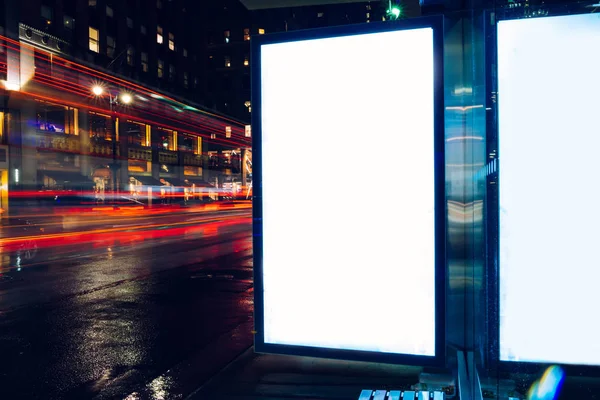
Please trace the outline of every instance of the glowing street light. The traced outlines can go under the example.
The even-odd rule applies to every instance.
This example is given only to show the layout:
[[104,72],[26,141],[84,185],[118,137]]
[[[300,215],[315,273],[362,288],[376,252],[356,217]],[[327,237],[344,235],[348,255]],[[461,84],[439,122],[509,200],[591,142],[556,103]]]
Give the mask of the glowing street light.
[[130,104],[132,101],[132,96],[130,94],[126,93],[125,93],[121,95],[121,100],[123,104]]
[[18,83],[6,81],[7,80],[3,80],[2,83],[6,90],[11,91],[18,91],[20,90],[20,86]]
[[102,94],[104,90],[101,86],[97,85],[95,85],[92,89],[92,93],[97,96],[103,95]]

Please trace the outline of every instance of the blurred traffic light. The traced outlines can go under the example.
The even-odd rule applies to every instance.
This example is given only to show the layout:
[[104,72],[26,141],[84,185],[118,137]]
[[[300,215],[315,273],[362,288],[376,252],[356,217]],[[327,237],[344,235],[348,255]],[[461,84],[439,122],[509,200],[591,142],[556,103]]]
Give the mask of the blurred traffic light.
[[389,18],[395,20],[399,19],[402,15],[402,8],[400,4],[392,4],[392,0],[389,0],[389,6],[387,10],[387,14]]

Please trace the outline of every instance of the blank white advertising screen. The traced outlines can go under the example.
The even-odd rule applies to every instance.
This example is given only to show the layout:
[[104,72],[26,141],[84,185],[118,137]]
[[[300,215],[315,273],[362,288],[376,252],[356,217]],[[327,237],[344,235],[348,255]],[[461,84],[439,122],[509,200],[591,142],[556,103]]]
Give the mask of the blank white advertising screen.
[[426,28],[261,45],[261,83],[264,325],[264,343],[429,356],[435,356],[434,151],[434,66],[433,29]]
[[600,144],[600,14],[567,16],[498,22],[499,161],[500,250],[500,359],[506,361],[513,361],[591,365],[600,365],[600,322],[597,309],[600,304],[600,261],[598,257],[600,220],[598,177],[598,154]]

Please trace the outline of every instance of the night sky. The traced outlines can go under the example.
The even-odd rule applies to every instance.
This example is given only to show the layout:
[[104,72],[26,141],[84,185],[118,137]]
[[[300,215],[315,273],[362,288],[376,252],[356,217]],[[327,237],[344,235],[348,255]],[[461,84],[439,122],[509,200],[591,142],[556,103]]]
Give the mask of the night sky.
[[239,0],[249,9],[272,8],[281,7],[300,6],[304,6],[322,4],[334,4],[351,3],[362,2],[366,0]]

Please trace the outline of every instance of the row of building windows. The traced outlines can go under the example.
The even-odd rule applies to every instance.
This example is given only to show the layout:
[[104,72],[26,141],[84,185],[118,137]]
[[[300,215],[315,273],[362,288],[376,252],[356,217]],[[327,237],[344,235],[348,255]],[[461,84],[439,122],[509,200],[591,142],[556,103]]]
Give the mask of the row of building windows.
[[[100,52],[99,37],[99,31],[93,27],[89,27],[89,50],[98,53]],[[107,49],[107,55],[114,58],[116,50],[116,41],[114,37],[108,36],[106,37]],[[126,60],[128,65],[133,66],[135,65],[135,50],[133,46],[128,45],[126,51]],[[140,52],[140,58],[141,66],[143,72],[148,72],[149,70],[148,52]],[[165,65],[163,60],[159,59],[157,63],[157,76],[162,79],[165,75]],[[175,79],[175,65],[169,65],[169,79]],[[188,72],[183,72],[183,81],[184,87],[188,87],[189,83],[189,76]],[[187,58],[187,50],[184,49],[183,55]],[[248,65],[247,59],[243,65]],[[194,80],[195,84],[197,84],[197,79]]]
[[[231,41],[231,31],[229,30],[225,30],[224,33],[224,42],[226,43],[230,43]],[[248,28],[244,28],[243,33],[243,40],[246,41],[250,41],[250,29]],[[265,34],[265,29],[259,28],[257,31],[259,35]],[[209,38],[209,44],[213,44],[211,43],[210,43],[213,39]]]
[[[89,34],[90,44],[89,49],[94,52],[99,53],[99,45],[98,47],[99,39],[99,30],[95,28],[90,26],[89,29]],[[171,51],[176,51],[175,42],[175,37],[173,33],[168,33],[168,46]],[[163,30],[161,26],[157,26],[157,43],[162,44],[164,40],[163,35]],[[184,57],[188,57],[188,52],[185,47],[182,52]],[[111,42],[114,43],[114,38],[110,36],[107,36],[107,42]]]
[[[132,120],[119,118],[113,123],[110,115],[90,111],[88,115],[88,133],[92,142],[99,145],[104,142],[110,142],[114,139],[119,142],[124,134],[127,144],[142,147],[151,147],[152,143],[151,136],[151,125]],[[41,132],[58,133],[69,135],[79,135],[78,109],[53,103],[36,101],[36,129]],[[156,126],[158,142],[154,145],[160,149],[172,151],[181,151],[200,154],[202,147],[202,138],[193,135],[183,134],[168,128]],[[231,127],[227,126],[225,132],[225,138],[231,138]]]
[[[224,56],[224,65],[227,69],[228,68],[232,67],[232,63],[231,56]],[[243,60],[243,66],[249,66],[249,56],[246,55]],[[210,61],[211,60],[214,60],[214,56],[209,56]]]

